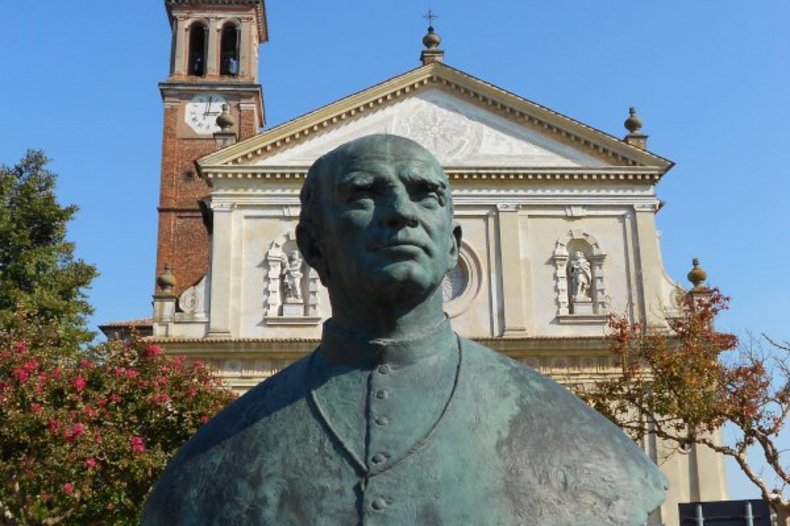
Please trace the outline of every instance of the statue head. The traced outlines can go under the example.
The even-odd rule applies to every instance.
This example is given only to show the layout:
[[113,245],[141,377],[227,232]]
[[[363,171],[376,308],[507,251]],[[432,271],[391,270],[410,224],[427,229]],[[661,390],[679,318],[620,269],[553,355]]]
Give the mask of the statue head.
[[371,135],[351,141],[322,156],[310,168],[300,196],[302,208],[296,233],[299,247],[306,262],[317,271],[323,284],[328,288],[334,312],[339,302],[393,302],[416,305],[438,294],[441,309],[441,282],[445,273],[456,266],[462,229],[453,220],[453,206],[447,178],[435,157],[416,142],[395,135]]

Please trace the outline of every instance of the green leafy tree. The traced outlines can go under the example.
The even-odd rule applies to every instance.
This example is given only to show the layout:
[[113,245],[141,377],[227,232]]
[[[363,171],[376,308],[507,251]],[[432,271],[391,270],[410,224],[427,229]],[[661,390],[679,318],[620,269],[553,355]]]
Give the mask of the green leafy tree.
[[0,328],[6,328],[19,321],[19,313],[32,324],[48,326],[52,334],[67,342],[84,343],[91,340],[92,334],[86,327],[86,318],[92,311],[83,293],[97,273],[94,267],[74,257],[74,245],[66,240],[66,226],[77,211],[76,205],[60,206],[54,194],[56,175],[47,169],[48,160],[43,152],[30,150],[15,166],[0,166],[0,288]]
[[[647,330],[623,317],[611,317],[610,322],[609,350],[620,360],[621,374],[598,381],[592,386],[576,386],[575,393],[637,439],[651,434],[680,448],[694,444],[701,445],[733,459],[777,515],[780,525],[790,525],[790,499],[783,493],[790,484],[786,452],[781,446],[780,435],[790,414],[790,346],[770,341],[770,353],[755,344],[739,345],[736,337],[716,331],[713,323],[719,312],[728,307],[729,300],[716,289],[706,289],[688,294],[682,303],[680,316],[667,317],[668,330]],[[715,432],[728,424],[734,435],[723,443],[715,438]],[[757,465],[746,453],[753,449],[760,453],[761,462]]]

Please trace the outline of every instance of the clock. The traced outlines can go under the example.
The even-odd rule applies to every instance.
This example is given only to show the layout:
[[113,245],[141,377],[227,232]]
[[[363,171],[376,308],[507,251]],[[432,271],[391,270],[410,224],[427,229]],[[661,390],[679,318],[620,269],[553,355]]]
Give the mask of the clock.
[[203,135],[212,134],[221,130],[215,121],[222,111],[222,105],[227,103],[226,99],[221,95],[214,93],[206,93],[194,96],[186,105],[185,110],[185,122],[197,133]]

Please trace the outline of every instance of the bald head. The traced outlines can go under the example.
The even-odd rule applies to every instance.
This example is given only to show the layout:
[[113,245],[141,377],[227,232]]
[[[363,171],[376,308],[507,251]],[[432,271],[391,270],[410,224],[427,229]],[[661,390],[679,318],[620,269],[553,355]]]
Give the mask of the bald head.
[[408,163],[411,169],[427,172],[442,183],[448,204],[448,210],[451,216],[453,209],[446,174],[433,154],[415,141],[401,136],[385,134],[375,134],[362,137],[344,144],[325,154],[314,162],[308,171],[305,182],[300,193],[301,208],[299,228],[306,228],[318,235],[321,229],[322,205],[324,201],[322,194],[332,191],[337,177],[344,173],[354,162],[362,158],[377,159],[387,162],[399,161]]

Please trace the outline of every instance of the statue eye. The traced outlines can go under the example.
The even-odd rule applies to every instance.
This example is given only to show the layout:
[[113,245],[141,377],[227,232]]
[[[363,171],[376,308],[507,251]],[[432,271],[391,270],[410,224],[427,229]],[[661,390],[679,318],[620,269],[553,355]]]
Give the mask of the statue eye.
[[363,199],[367,199],[372,197],[375,191],[373,184],[366,184],[364,185],[354,185],[350,190],[348,196],[350,201],[355,201]]
[[414,191],[415,196],[420,200],[432,200],[437,202],[441,205],[445,205],[445,198],[444,193],[440,185],[429,181],[420,181],[415,184]]

